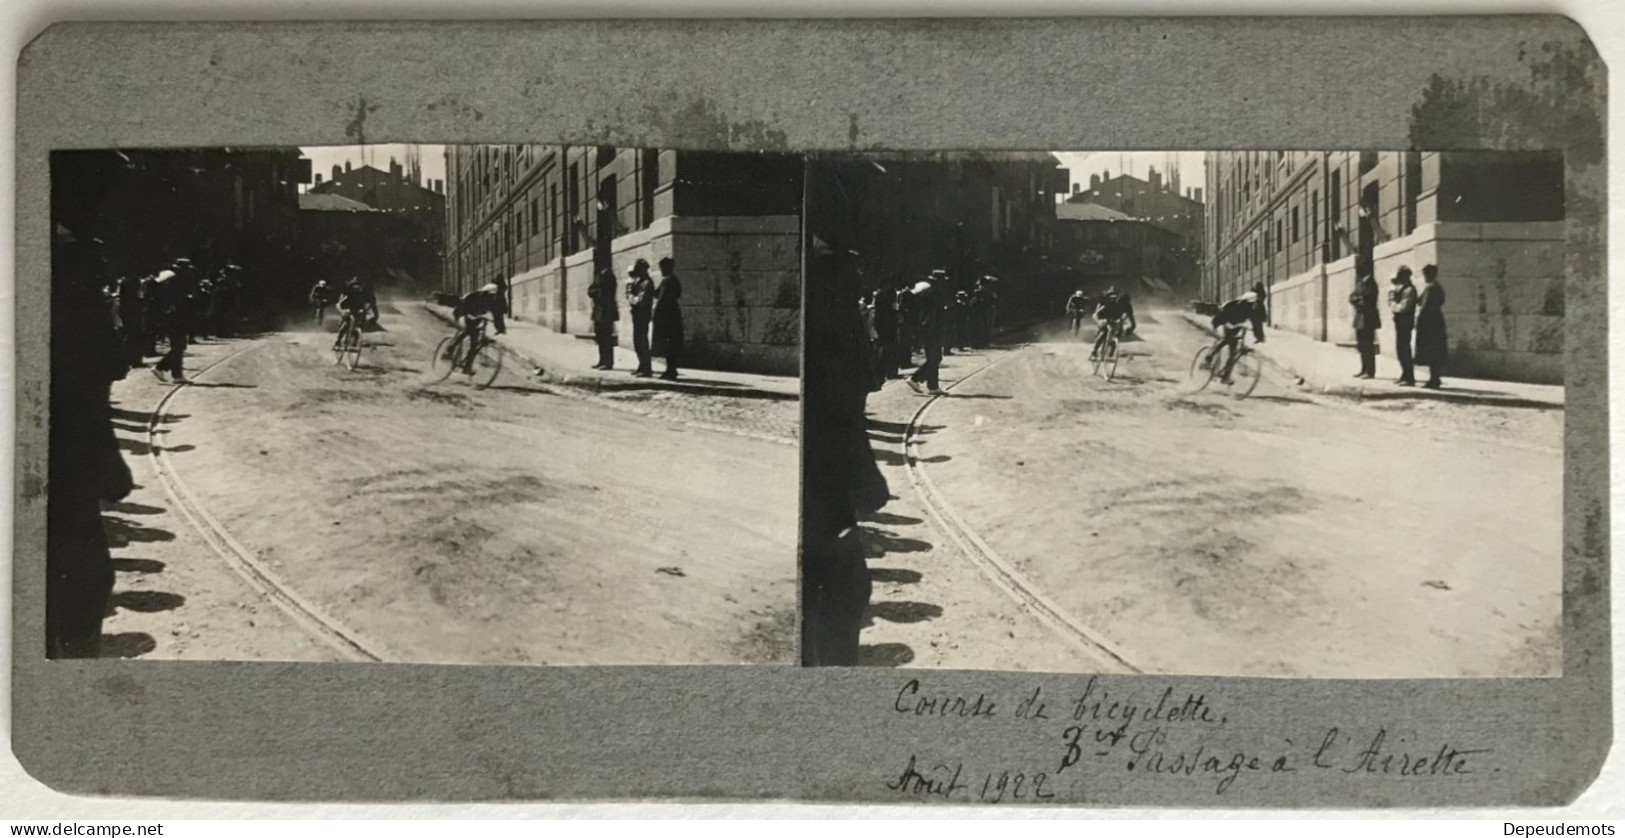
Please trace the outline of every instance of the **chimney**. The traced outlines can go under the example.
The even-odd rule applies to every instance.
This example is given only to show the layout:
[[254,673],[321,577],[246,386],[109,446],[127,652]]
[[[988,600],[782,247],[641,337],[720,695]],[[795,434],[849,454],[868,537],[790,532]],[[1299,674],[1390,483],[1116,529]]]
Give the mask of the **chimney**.
[[344,171],[347,173],[352,170],[352,166],[351,161],[347,159],[344,164]]
[[402,172],[402,168],[399,162],[397,162],[395,158],[391,157],[389,167],[390,165],[389,171],[392,176],[397,179],[401,179],[403,177]]
[[321,185],[323,181],[323,175],[320,173],[316,173],[314,177],[314,181],[315,185]]
[[1082,188],[1080,183],[1072,183],[1072,194],[1078,194],[1082,192]]
[[1098,190],[1101,184],[1101,175],[1090,175],[1090,191],[1094,191]]
[[1156,193],[1162,192],[1162,175],[1153,167],[1148,169],[1151,192]]
[[337,163],[332,168],[332,180],[339,180],[342,172],[340,167]]
[[1202,188],[1193,188],[1193,200],[1198,203],[1202,203],[1204,191]]

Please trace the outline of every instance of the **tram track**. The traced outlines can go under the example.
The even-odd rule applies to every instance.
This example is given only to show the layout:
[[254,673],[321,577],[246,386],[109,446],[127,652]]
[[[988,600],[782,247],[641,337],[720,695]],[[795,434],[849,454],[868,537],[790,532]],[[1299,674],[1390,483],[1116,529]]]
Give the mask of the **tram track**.
[[[174,506],[215,554],[253,589],[272,603],[303,630],[332,649],[348,661],[382,661],[386,658],[379,648],[303,597],[268,567],[249,549],[236,540],[199,500],[179,474],[159,440],[160,428],[177,396],[191,383],[174,384],[152,410],[147,426],[148,457],[156,475]],[[205,365],[192,374],[192,380],[197,380],[259,345],[257,341],[252,341]]]
[[[927,413],[944,395],[930,397],[915,410],[906,426],[902,443],[905,465],[910,481],[926,510],[966,557],[997,587],[1023,610],[1059,638],[1100,664],[1102,671],[1117,674],[1136,674],[1144,671],[1097,631],[1076,619],[1042,593],[1030,579],[989,545],[956,513],[930,477],[917,453],[921,426]],[[979,367],[943,388],[946,393],[1026,351],[1031,345],[1024,345]]]

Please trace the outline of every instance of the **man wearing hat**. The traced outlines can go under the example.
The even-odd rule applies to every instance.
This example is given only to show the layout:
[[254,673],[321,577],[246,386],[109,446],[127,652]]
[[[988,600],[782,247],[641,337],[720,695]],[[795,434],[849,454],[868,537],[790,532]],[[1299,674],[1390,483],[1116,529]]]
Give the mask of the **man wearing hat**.
[[627,286],[626,291],[633,327],[633,343],[639,364],[633,374],[638,377],[652,377],[652,354],[650,350],[650,331],[653,313],[655,284],[649,273],[649,263],[646,259],[638,258],[629,272],[631,279]]
[[941,289],[932,281],[921,281],[913,287],[911,294],[917,305],[918,334],[927,358],[907,380],[909,386],[918,394],[942,395],[939,385],[939,369],[943,354],[943,320],[945,312]]
[[1395,333],[1395,347],[1397,357],[1402,369],[1401,377],[1395,382],[1403,386],[1414,386],[1414,363],[1412,349],[1412,335],[1415,324],[1418,296],[1417,290],[1412,280],[1412,270],[1407,266],[1401,266],[1391,281],[1392,286],[1388,296]]

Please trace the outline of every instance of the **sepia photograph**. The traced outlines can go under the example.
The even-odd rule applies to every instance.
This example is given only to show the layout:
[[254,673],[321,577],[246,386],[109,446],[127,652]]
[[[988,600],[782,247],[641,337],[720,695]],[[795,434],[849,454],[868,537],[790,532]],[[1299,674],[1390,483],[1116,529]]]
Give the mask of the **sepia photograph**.
[[796,543],[799,404],[802,158],[793,155],[554,145],[373,145],[293,148],[112,149],[52,152],[47,654],[54,658],[409,662],[513,665],[796,664]]
[[1562,671],[1565,205],[1562,153],[1386,151],[1081,151],[1033,153],[831,154],[808,160],[807,382],[804,660],[810,665],[1315,678],[1561,677]]

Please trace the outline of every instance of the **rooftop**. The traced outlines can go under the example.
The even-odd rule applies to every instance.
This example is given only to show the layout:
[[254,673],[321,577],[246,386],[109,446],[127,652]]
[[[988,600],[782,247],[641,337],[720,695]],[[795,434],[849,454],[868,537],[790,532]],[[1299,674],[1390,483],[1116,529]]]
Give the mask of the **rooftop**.
[[300,210],[323,211],[372,212],[379,212],[375,208],[360,202],[334,194],[308,192],[299,195],[299,206]]

